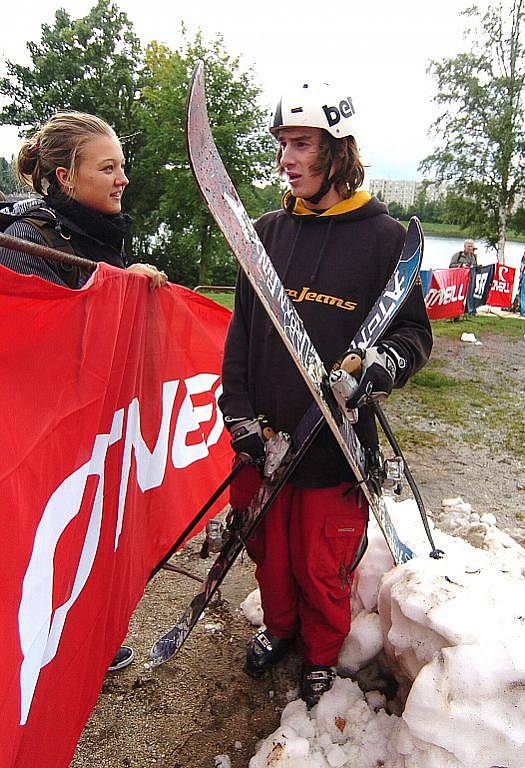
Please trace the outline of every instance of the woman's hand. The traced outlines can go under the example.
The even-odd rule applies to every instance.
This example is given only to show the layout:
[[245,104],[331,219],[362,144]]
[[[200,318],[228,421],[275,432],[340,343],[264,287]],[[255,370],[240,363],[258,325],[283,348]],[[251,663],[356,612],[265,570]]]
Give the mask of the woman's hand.
[[156,266],[142,263],[136,263],[127,267],[128,271],[148,277],[150,281],[149,286],[151,290],[164,286],[168,279],[166,273],[163,271],[159,271]]

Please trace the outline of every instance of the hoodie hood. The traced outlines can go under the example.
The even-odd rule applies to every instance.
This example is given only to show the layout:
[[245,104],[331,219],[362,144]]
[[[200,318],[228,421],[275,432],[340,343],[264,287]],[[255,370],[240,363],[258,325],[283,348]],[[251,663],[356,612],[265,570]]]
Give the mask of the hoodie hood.
[[313,219],[327,219],[325,218],[360,220],[383,214],[388,214],[388,207],[364,190],[357,190],[350,198],[342,200],[325,211],[316,211],[308,208],[302,198],[295,198],[290,191],[283,196],[283,208],[290,215]]

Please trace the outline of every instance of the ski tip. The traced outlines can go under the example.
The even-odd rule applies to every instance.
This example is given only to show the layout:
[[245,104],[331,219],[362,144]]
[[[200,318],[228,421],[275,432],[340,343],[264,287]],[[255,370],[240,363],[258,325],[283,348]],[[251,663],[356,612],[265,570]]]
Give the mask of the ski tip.
[[405,238],[405,242],[400,260],[402,262],[410,262],[415,259],[417,261],[421,262],[423,253],[424,238],[421,226],[418,218],[414,216],[410,218]]
[[189,85],[186,106],[186,119],[188,120],[191,105],[196,93],[201,91],[204,92],[204,62],[199,59],[193,70]]
[[202,80],[204,75],[204,63],[202,60],[198,60],[194,68],[192,75],[191,81],[191,85],[193,85],[194,81],[198,80]]
[[151,670],[161,665],[171,657],[170,649],[166,646],[170,644],[163,640],[158,640],[152,647],[150,651],[150,659],[144,665],[145,669]]
[[416,216],[412,216],[409,221],[407,232],[407,239],[411,236],[418,239],[422,242],[423,240],[423,233],[420,221]]

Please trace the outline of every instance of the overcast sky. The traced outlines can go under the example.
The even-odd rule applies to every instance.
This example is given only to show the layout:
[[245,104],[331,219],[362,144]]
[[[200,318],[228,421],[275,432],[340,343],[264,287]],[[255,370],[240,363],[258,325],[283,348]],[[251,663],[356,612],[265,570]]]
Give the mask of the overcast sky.
[[[469,3],[458,0],[396,0],[379,0],[360,2],[349,0],[278,2],[274,0],[196,0],[180,3],[157,0],[120,0],[119,6],[127,13],[143,43],[156,39],[172,47],[177,47],[181,20],[192,33],[201,27],[207,39],[221,33],[229,53],[241,56],[243,66],[253,68],[255,80],[263,87],[264,103],[269,106],[285,86],[313,79],[345,83],[356,108],[358,123],[358,139],[369,178],[419,179],[418,162],[433,149],[427,132],[434,114],[432,102],[433,83],[426,71],[429,60],[453,55],[463,48],[463,21],[458,12]],[[96,0],[26,0],[2,3],[0,34],[0,72],[6,59],[27,64],[26,40],[39,40],[41,23],[53,23],[55,9],[62,6],[74,17],[84,16]],[[10,157],[19,145],[16,128],[0,127],[0,156]]]

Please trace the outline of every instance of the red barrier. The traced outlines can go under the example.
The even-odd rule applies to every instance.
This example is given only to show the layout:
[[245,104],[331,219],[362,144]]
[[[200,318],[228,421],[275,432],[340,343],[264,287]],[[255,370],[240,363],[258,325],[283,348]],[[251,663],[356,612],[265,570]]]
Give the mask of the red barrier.
[[470,268],[461,268],[437,270],[433,271],[429,290],[425,297],[425,303],[429,319],[434,320],[455,317],[464,314],[470,273]]
[[487,305],[506,309],[510,309],[512,305],[512,295],[516,269],[501,264],[497,264],[487,301]]
[[142,594],[149,575],[194,514],[228,472],[231,452],[217,405],[222,352],[229,312],[208,300],[176,285],[149,292],[147,279],[101,264],[84,290],[74,291],[0,267],[0,394],[2,400],[0,478],[2,542],[0,620],[2,631],[2,662],[0,674],[0,768],[65,768],[70,762],[78,738],[99,693],[108,664],[126,634],[128,620]]

